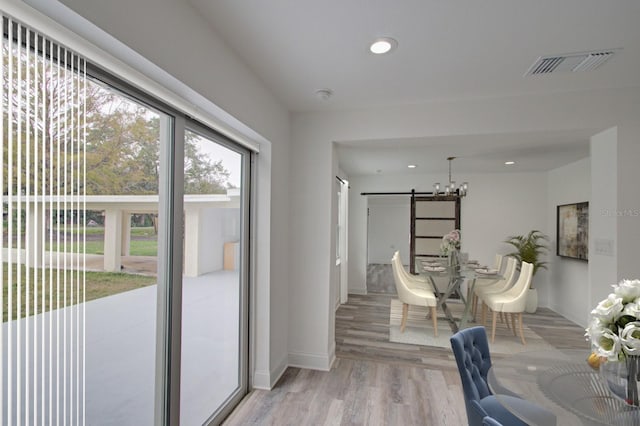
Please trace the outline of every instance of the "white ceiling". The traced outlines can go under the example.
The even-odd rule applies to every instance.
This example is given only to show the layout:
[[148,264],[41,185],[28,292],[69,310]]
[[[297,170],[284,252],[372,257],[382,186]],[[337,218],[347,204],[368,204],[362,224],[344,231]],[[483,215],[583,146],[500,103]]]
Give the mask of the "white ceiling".
[[[366,175],[374,173],[395,174],[418,173],[446,173],[448,169],[448,157],[455,156],[452,166],[453,172],[478,173],[503,172],[530,172],[550,170],[589,156],[589,137],[596,131],[586,130],[579,131],[549,132],[461,136],[450,136],[410,139],[348,142],[339,145],[339,154],[342,166],[347,164],[349,175]],[[516,166],[505,166],[505,161],[516,161]],[[418,166],[411,170],[406,167],[410,164]]]
[[[304,0],[187,0],[282,102],[292,112],[378,107],[426,102],[640,86],[640,0],[456,0],[351,1],[335,0],[314,1]],[[423,158],[424,168],[433,171],[451,154],[474,160],[460,166],[468,171],[501,171],[489,164],[510,152],[527,158],[523,165],[528,170],[548,170],[588,155],[588,134],[583,130],[574,132],[453,137],[406,140],[364,141],[344,143],[340,151],[341,164],[349,174],[369,174],[378,171],[401,173],[411,158]],[[614,48],[622,49],[596,71],[523,77],[531,64],[540,56]],[[377,56],[368,52],[368,43],[380,36],[394,37],[399,47],[389,55]],[[324,102],[313,94],[319,88],[330,88],[335,94]]]

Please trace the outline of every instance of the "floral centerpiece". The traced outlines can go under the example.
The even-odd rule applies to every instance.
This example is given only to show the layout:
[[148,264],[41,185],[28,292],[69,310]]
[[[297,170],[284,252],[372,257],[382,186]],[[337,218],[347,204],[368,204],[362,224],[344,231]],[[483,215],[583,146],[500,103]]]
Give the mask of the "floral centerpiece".
[[604,361],[617,362],[618,366],[625,365],[626,369],[625,378],[627,380],[626,399],[629,404],[638,405],[638,384],[636,379],[640,368],[640,280],[622,280],[617,285],[613,285],[613,291],[591,311],[591,319],[585,335],[591,343],[593,354]]
[[443,256],[447,256],[447,261],[448,267],[454,270],[458,268],[459,264],[459,257],[458,255],[461,243],[460,242],[460,230],[454,229],[444,236],[443,235],[442,241],[440,247],[440,251]]
[[440,251],[442,255],[446,256],[450,255],[453,251],[456,251],[460,249],[460,244],[461,244],[460,240],[461,236],[460,234],[460,230],[454,229],[444,236],[443,235],[442,241],[440,247]]
[[619,284],[613,286],[614,291],[598,304],[591,312],[591,320],[585,335],[592,343],[592,350],[598,355],[612,361],[623,360],[629,355],[640,355],[640,280],[622,280]]

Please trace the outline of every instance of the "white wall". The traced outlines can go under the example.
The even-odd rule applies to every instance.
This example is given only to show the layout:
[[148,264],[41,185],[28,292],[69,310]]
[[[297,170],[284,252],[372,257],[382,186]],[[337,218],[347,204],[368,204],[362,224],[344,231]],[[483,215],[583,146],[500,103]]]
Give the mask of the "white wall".
[[336,287],[335,258],[335,230],[337,221],[335,187],[335,176],[338,170],[337,160],[333,158],[332,139],[327,133],[329,129],[314,120],[302,120],[292,123],[292,143],[291,157],[292,161],[291,198],[292,214],[290,219],[290,276],[291,286],[289,296],[290,321],[288,325],[289,337],[289,361],[291,365],[328,370],[333,362],[335,341],[329,338],[334,331],[334,321],[335,313],[331,289]]
[[[618,127],[614,127],[595,135],[591,139],[591,200],[589,208],[589,261],[588,270],[589,274],[588,305],[593,308],[612,291],[611,285],[617,283],[618,229],[617,213],[618,209],[618,187],[617,183],[618,169]],[[587,323],[587,318],[583,318],[582,324]]]
[[[367,241],[368,263],[390,264],[391,257],[396,250],[400,251],[404,263],[408,264],[409,260],[410,234],[410,197],[392,197],[368,198],[368,224]],[[354,220],[363,220],[362,217]],[[367,216],[363,219],[367,222]]]
[[[576,202],[591,201],[591,158],[586,158],[549,172],[547,177],[548,197],[547,214],[550,243],[549,241],[550,255],[548,261],[548,275],[549,285],[547,291],[548,306],[553,310],[581,325],[586,326],[586,319],[591,309],[591,302],[588,289],[589,285],[589,264],[583,260],[562,258],[555,255],[557,239],[556,227],[557,221],[557,206]],[[597,214],[591,208],[594,203],[590,203],[590,216]],[[590,252],[588,257],[592,258],[594,254]]]
[[[254,386],[271,387],[287,366],[289,273],[288,268],[289,240],[288,236],[290,211],[288,185],[290,174],[290,121],[289,113],[252,72],[226,45],[215,32],[187,2],[168,0],[122,0],[102,1],[63,0],[69,9],[56,0],[25,0],[31,5],[79,35],[82,42],[88,41],[101,49],[100,57],[111,57],[153,79],[161,87],[179,95],[206,115],[214,116],[223,127],[260,144],[260,154],[253,166],[257,193],[255,197],[257,214],[255,221],[256,255],[254,273],[256,277],[254,319]],[[24,4],[17,0],[7,0],[18,8],[24,8]]]
[[640,264],[637,253],[640,252],[640,184],[640,165],[640,112],[636,111],[631,120],[622,120],[616,124],[617,142],[617,180],[615,184],[617,188],[617,234],[617,280],[626,279],[640,278]]

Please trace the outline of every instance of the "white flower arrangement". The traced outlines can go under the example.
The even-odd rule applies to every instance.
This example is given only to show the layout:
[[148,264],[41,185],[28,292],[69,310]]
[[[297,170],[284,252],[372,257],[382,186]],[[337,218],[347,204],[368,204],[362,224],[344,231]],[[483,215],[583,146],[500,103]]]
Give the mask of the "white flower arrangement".
[[585,334],[592,345],[592,351],[599,356],[611,361],[625,360],[626,356],[640,355],[640,280],[623,280],[613,287],[614,291],[598,304],[591,312],[591,320]]
[[460,230],[454,229],[444,236],[443,235],[442,241],[440,247],[440,251],[443,255],[447,256],[451,251],[459,249],[461,244],[461,237]]

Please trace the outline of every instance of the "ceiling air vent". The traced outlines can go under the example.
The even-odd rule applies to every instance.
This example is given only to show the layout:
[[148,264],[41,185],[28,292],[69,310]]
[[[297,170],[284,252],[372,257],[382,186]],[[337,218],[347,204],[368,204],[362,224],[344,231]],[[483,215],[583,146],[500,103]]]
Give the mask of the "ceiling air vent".
[[594,70],[605,62],[614,54],[617,49],[610,49],[608,50],[586,52],[540,57],[534,62],[525,74],[525,76],[555,73],[560,72],[581,72]]

